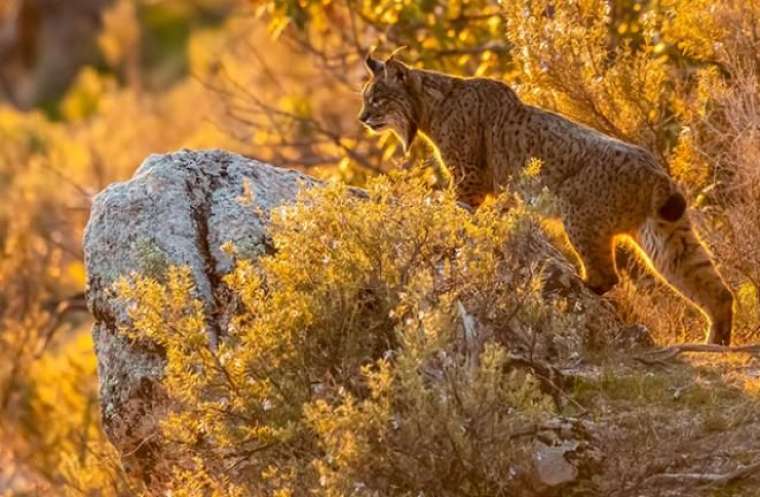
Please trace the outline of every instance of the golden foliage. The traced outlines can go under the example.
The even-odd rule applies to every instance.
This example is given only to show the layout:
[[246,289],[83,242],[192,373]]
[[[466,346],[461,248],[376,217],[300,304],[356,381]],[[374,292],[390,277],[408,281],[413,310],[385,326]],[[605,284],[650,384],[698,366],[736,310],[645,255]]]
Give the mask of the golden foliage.
[[[398,0],[335,2],[320,0],[255,1],[239,16],[226,0],[167,1],[119,0],[103,16],[103,31],[95,42],[103,58],[80,69],[62,97],[26,112],[0,102],[0,356],[0,394],[3,443],[17,454],[16,463],[46,490],[90,495],[123,492],[125,485],[98,428],[93,357],[82,312],[57,316],[58,304],[84,289],[80,242],[92,195],[112,181],[126,179],[145,156],[182,147],[224,147],[351,184],[371,184],[372,199],[361,202],[340,185],[304,194],[297,205],[276,214],[272,230],[280,252],[258,264],[241,258],[227,281],[241,305],[236,320],[217,350],[208,348],[204,317],[186,270],[174,268],[161,283],[142,276],[121,283],[123,297],[134,300],[139,333],[169,350],[168,387],[187,410],[178,410],[164,423],[186,465],[177,467],[175,495],[231,493],[250,488],[219,480],[218,464],[234,463],[266,492],[286,497],[314,487],[325,494],[347,492],[352,481],[382,488],[381,477],[392,470],[410,488],[421,483],[410,475],[430,475],[428,486],[471,471],[494,492],[492,473],[519,456],[520,447],[502,443],[517,420],[546,412],[545,400],[529,377],[503,376],[504,350],[498,343],[483,346],[474,369],[463,367],[464,352],[454,349],[460,301],[473,313],[493,312],[487,322],[512,312],[517,291],[528,295],[525,322],[541,322],[541,329],[560,328],[561,314],[536,299],[534,283],[498,285],[495,276],[506,258],[498,243],[527,228],[520,216],[501,214],[505,198],[495,199],[473,217],[456,207],[448,192],[431,195],[420,179],[370,180],[397,165],[435,165],[423,140],[404,158],[393,138],[371,138],[356,122],[364,54],[375,44],[381,53],[406,45],[400,57],[415,66],[507,80],[524,98],[656,152],[691,198],[692,216],[737,293],[739,334],[751,335],[760,321],[758,129],[760,82],[756,28],[760,5],[756,0],[509,1],[477,0],[451,2]],[[668,339],[685,337],[684,306],[674,298],[657,314],[651,302],[672,297],[644,286],[622,288],[632,316],[668,330]],[[530,179],[541,163],[530,162],[515,190],[532,196],[531,208],[550,214],[550,202],[532,189]],[[498,428],[492,436],[460,428],[478,415]],[[514,407],[514,417],[477,410],[484,398]],[[439,369],[448,363],[449,379],[433,381],[414,371]],[[209,440],[209,451],[199,454],[192,446],[201,436]],[[444,174],[417,171],[418,176],[441,184]],[[473,481],[462,480],[462,492],[475,494]],[[30,450],[41,456],[29,464]]]
[[[203,460],[195,469],[235,466],[240,473],[223,472],[250,493],[279,492],[283,495],[306,495],[309,489],[322,495],[343,495],[361,481],[363,493],[457,488],[468,495],[493,495],[519,484],[500,476],[521,466],[522,443],[505,446],[503,441],[530,422],[551,413],[554,405],[531,375],[514,368],[498,336],[519,323],[550,323],[553,315],[558,327],[568,325],[560,309],[544,302],[531,274],[503,249],[505,240],[519,240],[529,222],[518,208],[505,215],[506,194],[485,204],[474,216],[458,206],[451,191],[432,193],[422,181],[409,174],[371,180],[366,199],[337,184],[300,193],[298,202],[273,213],[271,233],[277,253],[256,263],[242,258],[225,280],[239,305],[238,312],[216,350],[210,346],[201,303],[193,297],[193,286],[188,269],[170,268],[164,283],[139,275],[120,280],[117,293],[129,303],[133,322],[130,337],[155,341],[167,351],[166,386],[178,406],[163,425],[163,433],[179,468],[189,460]],[[461,306],[501,329],[488,342],[462,349]],[[219,484],[219,473],[207,471],[208,489]]]
[[116,67],[123,62],[136,47],[139,42],[140,28],[137,16],[135,2],[131,0],[119,0],[103,14],[104,29],[98,38],[98,44],[109,64]]

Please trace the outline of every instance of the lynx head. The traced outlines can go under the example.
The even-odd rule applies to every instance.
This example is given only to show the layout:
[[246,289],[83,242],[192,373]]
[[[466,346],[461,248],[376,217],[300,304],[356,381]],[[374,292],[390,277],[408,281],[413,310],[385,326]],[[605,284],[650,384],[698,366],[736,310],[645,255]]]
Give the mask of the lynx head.
[[366,84],[363,90],[363,104],[359,119],[364,125],[377,132],[387,129],[392,130],[402,142],[406,151],[410,147],[417,133],[417,127],[419,107],[416,90],[418,77],[412,69],[394,58],[395,52],[385,61],[376,60],[370,53],[365,60],[365,65],[371,77],[370,81]]

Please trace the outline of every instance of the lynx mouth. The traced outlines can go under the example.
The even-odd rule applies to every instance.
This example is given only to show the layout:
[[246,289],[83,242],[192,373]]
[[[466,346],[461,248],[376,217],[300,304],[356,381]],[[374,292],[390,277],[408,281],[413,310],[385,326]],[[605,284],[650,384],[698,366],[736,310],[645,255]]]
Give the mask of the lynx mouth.
[[378,131],[386,127],[387,123],[383,122],[374,122],[370,123],[366,123],[367,126],[374,131]]

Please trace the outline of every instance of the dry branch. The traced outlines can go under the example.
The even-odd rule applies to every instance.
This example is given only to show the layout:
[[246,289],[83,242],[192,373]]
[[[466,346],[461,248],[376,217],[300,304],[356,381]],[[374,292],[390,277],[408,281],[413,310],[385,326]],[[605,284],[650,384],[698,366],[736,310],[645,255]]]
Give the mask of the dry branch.
[[751,476],[760,470],[760,461],[749,465],[744,466],[725,474],[703,473],[666,473],[654,475],[649,478],[650,483],[659,481],[663,483],[678,484],[699,484],[712,487],[726,485]]
[[682,353],[714,353],[718,354],[741,353],[749,354],[755,356],[760,356],[760,344],[756,344],[739,346],[727,346],[712,344],[687,343],[662,348],[645,354],[633,357],[634,359],[648,365],[662,365],[667,364],[667,361],[675,358]]

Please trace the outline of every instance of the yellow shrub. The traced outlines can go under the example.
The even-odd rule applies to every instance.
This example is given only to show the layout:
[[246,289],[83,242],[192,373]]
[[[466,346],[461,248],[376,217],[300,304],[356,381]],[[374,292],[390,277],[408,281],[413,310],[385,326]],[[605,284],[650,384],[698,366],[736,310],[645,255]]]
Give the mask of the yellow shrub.
[[[521,471],[529,439],[509,442],[511,434],[552,413],[553,404],[531,375],[513,367],[508,351],[519,343],[513,327],[533,327],[546,334],[563,313],[542,300],[536,276],[519,265],[505,248],[536,227],[519,207],[505,213],[509,195],[493,199],[472,215],[456,203],[452,192],[433,192],[412,173],[372,181],[366,197],[337,184],[302,192],[297,202],[273,213],[270,231],[277,252],[256,262],[242,259],[225,279],[236,298],[237,313],[215,351],[209,346],[201,303],[192,299],[192,282],[187,269],[170,268],[163,284],[142,275],[119,281],[119,295],[131,304],[132,336],[154,340],[167,350],[166,386],[178,404],[163,426],[170,455],[206,473],[209,492],[221,477],[208,468],[236,468],[222,473],[254,493],[342,495],[359,488],[361,494],[402,492],[465,492],[471,495],[495,495],[519,484],[503,475]],[[493,329],[479,338],[464,321],[475,318]]]

